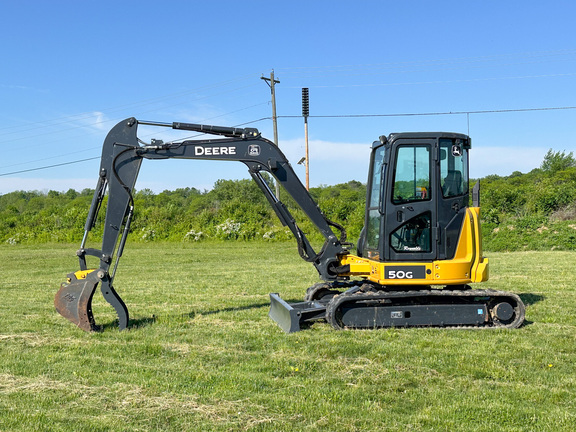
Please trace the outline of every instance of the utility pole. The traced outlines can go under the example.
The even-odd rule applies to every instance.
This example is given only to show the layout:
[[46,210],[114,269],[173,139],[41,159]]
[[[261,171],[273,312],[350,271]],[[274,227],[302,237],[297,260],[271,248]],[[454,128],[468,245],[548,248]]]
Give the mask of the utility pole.
[[304,117],[305,137],[305,160],[306,182],[306,189],[309,190],[309,156],[308,133],[308,127],[309,105],[309,88],[302,88],[302,116]]
[[[275,88],[275,84],[279,84],[280,82],[279,80],[275,80],[274,75],[274,70],[272,70],[270,74],[270,79],[263,76],[260,78],[268,84],[271,90],[272,106],[272,114],[274,137],[274,144],[278,147],[278,137],[277,120],[276,107]],[[279,197],[279,186],[278,182],[275,182],[275,188],[276,196]]]

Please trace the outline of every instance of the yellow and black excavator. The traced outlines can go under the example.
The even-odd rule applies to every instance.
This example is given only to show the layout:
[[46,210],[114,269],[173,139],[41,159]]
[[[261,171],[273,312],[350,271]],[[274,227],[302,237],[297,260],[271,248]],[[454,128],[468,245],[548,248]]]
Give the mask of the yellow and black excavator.
[[[114,277],[125,246],[134,212],[133,190],[143,159],[198,159],[240,161],[246,165],[250,174],[268,200],[280,220],[295,236],[300,256],[314,265],[323,281],[308,288],[303,302],[287,303],[276,293],[270,294],[270,316],[286,333],[297,331],[305,324],[324,319],[337,329],[369,329],[390,327],[517,328],[523,324],[526,309],[519,296],[508,292],[472,289],[468,284],[487,281],[488,277],[488,259],[483,256],[479,215],[479,186],[473,187],[470,207],[468,160],[471,143],[469,136],[456,133],[398,133],[382,136],[372,146],[369,171],[364,225],[354,256],[343,227],[326,218],[303,185],[280,149],[253,128],[237,128],[184,123],[166,123],[143,121],[130,118],[117,124],[108,134],[104,142],[98,181],[85,226],[84,236],[77,254],[80,269],[68,275],[55,297],[55,305],[58,312],[85,331],[98,331],[91,308],[92,298],[99,283],[104,297],[115,309],[121,330],[129,325],[129,315],[125,304],[113,287]],[[269,187],[262,172],[270,173],[303,210],[326,240],[320,250],[315,251],[287,208]],[[224,138],[145,143],[137,137],[138,124],[220,135]],[[107,192],[108,196],[101,249],[87,248],[88,234],[94,226]],[[99,268],[87,269],[87,256],[99,258]]]

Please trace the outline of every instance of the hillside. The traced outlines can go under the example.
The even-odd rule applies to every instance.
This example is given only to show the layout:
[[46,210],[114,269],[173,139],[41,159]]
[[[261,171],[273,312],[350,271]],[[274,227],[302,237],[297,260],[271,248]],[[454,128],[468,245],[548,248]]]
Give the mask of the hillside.
[[521,250],[576,250],[576,162],[571,153],[557,152],[550,150],[545,157],[540,167],[526,174],[515,172],[507,177],[491,176],[481,179],[481,201],[484,241],[484,247],[488,250],[510,251]]

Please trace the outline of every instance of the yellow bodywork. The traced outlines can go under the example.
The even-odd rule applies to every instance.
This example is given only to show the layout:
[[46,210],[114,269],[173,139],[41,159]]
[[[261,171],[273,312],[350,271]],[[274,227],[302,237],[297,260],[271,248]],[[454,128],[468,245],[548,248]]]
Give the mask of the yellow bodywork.
[[[88,277],[86,276],[97,269],[89,269],[87,270],[81,270],[74,272],[74,276],[79,280],[82,279],[86,279],[84,278]],[[71,281],[71,280],[69,277],[68,280],[69,284]]]
[[[467,208],[454,258],[449,260],[441,260],[429,262],[383,262],[351,255],[341,257],[341,265],[350,265],[350,272],[345,275],[364,277],[373,282],[383,285],[459,285],[487,281],[489,276],[488,267],[488,259],[482,256],[482,248],[479,215],[480,209],[476,207]],[[402,267],[400,278],[385,278],[387,268],[398,268]],[[425,278],[414,278],[414,274],[420,273],[423,265],[425,269]],[[412,266],[420,272],[409,271]]]

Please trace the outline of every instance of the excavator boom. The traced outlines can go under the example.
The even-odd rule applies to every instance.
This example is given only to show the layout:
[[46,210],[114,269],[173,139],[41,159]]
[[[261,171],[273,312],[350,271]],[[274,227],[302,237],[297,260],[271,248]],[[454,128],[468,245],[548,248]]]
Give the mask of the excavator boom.
[[[60,314],[86,331],[97,330],[90,303],[99,283],[103,296],[115,309],[119,319],[119,326],[122,330],[128,325],[129,317],[127,307],[113,287],[114,276],[128,236],[134,211],[133,191],[143,159],[195,159],[240,161],[246,165],[250,174],[265,195],[281,222],[290,229],[296,239],[301,257],[315,266],[323,280],[337,280],[346,269],[340,268],[340,257],[348,254],[345,230],[340,226],[330,221],[324,216],[295,173],[283,153],[270,141],[261,137],[256,128],[236,128],[185,123],[163,123],[144,121],[129,118],[117,124],[108,134],[104,142],[98,181],[85,226],[85,233],[77,255],[79,259],[80,271],[68,275],[67,281],[62,284],[55,298],[55,307]],[[272,191],[261,172],[270,173],[295,200],[326,240],[320,251],[315,251],[287,208]],[[138,124],[201,132],[225,137],[213,140],[209,139],[165,143],[154,139],[150,144],[141,144],[137,134]],[[89,232],[94,226],[107,191],[108,197],[101,249],[86,248]],[[86,261],[87,256],[99,258],[99,268],[90,270]],[[337,228],[341,233],[338,238],[331,228]]]

